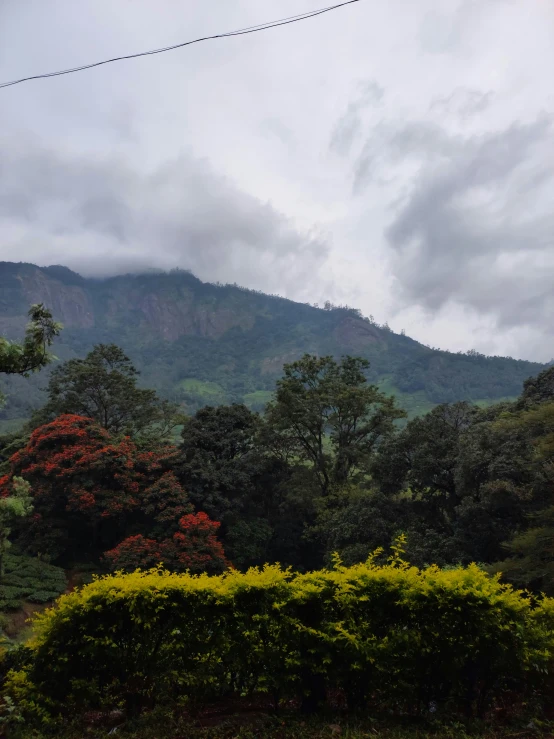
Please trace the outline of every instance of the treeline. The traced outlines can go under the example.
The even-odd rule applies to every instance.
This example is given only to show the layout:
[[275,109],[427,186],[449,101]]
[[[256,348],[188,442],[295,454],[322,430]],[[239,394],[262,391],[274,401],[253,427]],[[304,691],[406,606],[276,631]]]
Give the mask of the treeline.
[[162,560],[175,569],[219,572],[230,562],[240,570],[274,561],[302,572],[328,565],[336,551],[347,565],[365,560],[370,552],[389,545],[399,534],[407,535],[407,559],[416,566],[478,563],[522,587],[554,593],[554,500],[554,367],[527,381],[518,401],[480,409],[468,403],[441,404],[427,415],[399,425],[405,414],[395,403],[367,381],[368,362],[358,358],[305,357],[286,366],[263,416],[239,404],[204,408],[185,418],[176,405],[160,400],[154,391],[138,387],[136,369],[118,346],[98,345],[86,358],[59,364],[49,379],[46,405],[35,415],[24,433],[5,436],[0,440],[1,490],[5,498],[13,497],[14,480],[24,479],[31,487],[33,512],[15,521],[11,537],[20,549],[65,566],[87,561],[105,569],[148,567]]
[[[0,602],[6,610],[17,608],[17,595],[41,602],[65,588],[64,569],[108,575],[66,596],[36,621],[33,641],[0,653],[1,718],[26,730],[41,726],[55,736],[77,715],[125,707],[126,717],[162,706],[170,715],[214,700],[263,699],[274,708],[295,704],[308,713],[340,701],[349,709],[419,717],[434,713],[448,720],[510,712],[520,723],[548,714],[554,649],[554,599],[554,558],[554,366],[526,381],[518,400],[482,409],[467,403],[444,404],[406,423],[404,410],[368,381],[369,362],[355,357],[310,356],[286,365],[263,416],[240,404],[201,408],[192,416],[138,383],[138,371],[119,346],[99,344],[85,358],[59,363],[49,377],[45,403],[22,432],[0,437]],[[25,376],[49,363],[48,347],[61,328],[37,305],[23,343],[0,342],[0,372]]]

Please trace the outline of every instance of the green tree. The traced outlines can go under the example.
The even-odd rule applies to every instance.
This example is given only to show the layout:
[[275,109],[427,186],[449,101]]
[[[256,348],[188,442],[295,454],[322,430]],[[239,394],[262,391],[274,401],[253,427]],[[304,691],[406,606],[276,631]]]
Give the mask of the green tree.
[[288,465],[268,452],[262,440],[263,423],[260,417],[242,404],[233,404],[228,406],[204,407],[185,422],[182,432],[181,459],[178,466],[179,475],[196,507],[207,512],[211,517],[221,522],[221,535],[227,554],[236,566],[244,567],[281,557],[282,551],[274,552],[270,550],[270,543],[275,540],[277,529],[283,517],[284,483],[288,476]]
[[[540,392],[525,410],[505,415],[499,419],[496,425],[498,432],[526,438],[528,450],[524,466],[520,461],[520,467],[524,467],[525,477],[521,480],[521,474],[515,481],[522,508],[527,514],[520,528],[505,546],[509,557],[493,566],[494,571],[502,571],[505,578],[518,585],[554,594],[554,406],[551,392]],[[536,380],[535,389],[546,376],[543,372]],[[530,382],[523,392],[524,399],[529,388]]]
[[394,421],[405,416],[404,412],[396,407],[394,399],[381,393],[376,386],[368,384],[365,376],[370,364],[364,359],[346,356],[338,363],[331,356],[321,357],[306,355],[300,360],[284,366],[284,376],[277,382],[275,400],[267,406],[266,421],[275,434],[293,446],[297,458],[311,469],[322,496],[368,474],[370,462],[378,444],[392,432]]
[[554,400],[554,366],[550,366],[535,377],[531,377],[524,382],[523,391],[519,399],[517,404],[519,408],[527,408],[545,402]]
[[[54,321],[51,312],[41,304],[32,305],[28,313],[30,321],[27,326],[24,339],[21,343],[8,341],[5,337],[0,337],[0,373],[26,376],[41,369],[50,363],[55,358],[48,351],[54,340],[59,334],[62,328],[61,324]],[[4,402],[4,397],[0,391],[0,405]]]
[[381,446],[372,471],[383,493],[396,494],[408,489],[412,496],[425,502],[436,523],[445,517],[452,518],[454,509],[460,502],[456,486],[456,472],[458,461],[460,436],[470,427],[478,409],[466,402],[439,405],[426,415],[409,421],[406,427],[390,438]]
[[47,403],[35,416],[33,423],[35,427],[66,413],[90,418],[112,434],[123,434],[142,438],[149,442],[167,438],[183,418],[177,411],[177,406],[159,399],[154,390],[137,387],[139,373],[130,360],[118,346],[99,344],[83,359],[73,359],[66,362],[53,371],[49,381]]
[[31,486],[28,482],[19,477],[14,477],[11,482],[11,492],[8,496],[0,497],[0,580],[4,577],[5,571],[5,556],[11,545],[9,538],[14,522],[18,519],[28,516],[33,511],[32,497],[30,491]]

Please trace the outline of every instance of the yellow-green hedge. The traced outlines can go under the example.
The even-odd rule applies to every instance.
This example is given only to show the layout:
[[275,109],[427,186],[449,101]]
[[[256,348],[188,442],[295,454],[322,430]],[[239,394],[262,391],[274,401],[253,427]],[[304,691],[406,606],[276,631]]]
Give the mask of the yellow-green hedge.
[[36,634],[22,666],[9,672],[4,690],[24,708],[54,714],[102,706],[127,705],[128,710],[162,701],[203,701],[225,695],[265,691],[277,699],[296,696],[314,708],[326,690],[343,692],[351,706],[369,705],[399,711],[436,710],[441,711],[482,710],[507,689],[536,700],[547,694],[548,672],[554,652],[554,600],[536,600],[488,576],[476,566],[445,571],[432,567],[422,570],[399,563],[379,567],[370,560],[362,565],[297,575],[273,565],[243,573],[232,571],[220,576],[173,574],[158,570],[102,578],[58,600],[55,607],[40,615],[35,624]]

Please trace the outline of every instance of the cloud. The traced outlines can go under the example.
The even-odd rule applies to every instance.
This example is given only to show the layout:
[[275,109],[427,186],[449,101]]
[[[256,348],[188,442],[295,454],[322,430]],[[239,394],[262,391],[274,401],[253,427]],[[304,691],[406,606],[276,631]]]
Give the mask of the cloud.
[[479,90],[466,88],[456,88],[451,94],[444,96],[439,96],[432,100],[428,110],[435,112],[442,116],[449,115],[464,123],[476,115],[485,111],[491,104],[494,94],[492,91],[483,92]]
[[[552,84],[544,70],[554,66],[551,3],[523,0],[393,0],[389,3],[361,3],[272,31],[199,44],[172,52],[104,66],[78,74],[3,89],[2,132],[7,137],[0,145],[0,258],[65,264],[95,274],[150,267],[188,267],[204,279],[230,281],[304,300],[349,303],[429,344],[454,350],[472,348],[550,360],[553,329],[549,322],[552,277],[551,206],[554,197],[552,128],[540,111],[554,112]],[[0,2],[0,65],[8,79],[166,45],[313,9],[313,0],[215,0],[211,3],[135,2],[131,15],[109,0],[56,0],[56,14],[42,1]],[[313,223],[333,237],[313,231]]]
[[154,169],[151,173],[138,172],[124,159],[65,156],[61,152],[7,140],[0,149],[0,234],[3,258],[19,260],[22,255],[41,264],[56,262],[63,263],[87,275],[102,276],[154,267],[161,268],[184,267],[207,279],[249,282],[268,290],[300,290],[308,275],[314,275],[326,259],[329,246],[324,237],[298,231],[289,220],[270,205],[243,191],[230,180],[218,174],[206,160],[183,155]]
[[378,135],[371,134],[355,169],[358,191],[371,183],[370,160],[377,169],[384,168],[405,183],[404,194],[393,206],[393,216],[385,234],[391,248],[390,265],[395,278],[397,309],[418,305],[435,315],[452,303],[470,309],[480,316],[492,316],[498,329],[532,326],[550,330],[550,317],[554,309],[554,214],[551,207],[551,197],[554,190],[554,132],[552,119],[544,114],[530,123],[515,123],[498,131],[460,136],[430,122],[389,123],[388,127],[381,126]]
[[347,109],[335,126],[330,139],[329,148],[336,153],[343,155],[348,154],[352,145],[362,130],[362,113],[368,107],[377,107],[383,99],[385,93],[384,89],[374,80],[359,82],[355,98],[349,102]]

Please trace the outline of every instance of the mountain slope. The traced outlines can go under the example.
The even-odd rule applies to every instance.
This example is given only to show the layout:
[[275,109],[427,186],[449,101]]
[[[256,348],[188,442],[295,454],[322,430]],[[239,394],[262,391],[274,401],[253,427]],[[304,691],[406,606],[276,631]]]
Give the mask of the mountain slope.
[[[142,372],[142,382],[169,398],[182,402],[191,410],[201,405],[245,400],[253,408],[261,408],[268,399],[284,364],[306,353],[364,356],[371,361],[370,379],[396,395],[411,414],[426,411],[436,403],[465,399],[487,403],[519,394],[524,379],[541,371],[543,365],[514,359],[449,353],[431,349],[415,341],[367,321],[357,310],[346,308],[322,309],[230,285],[211,285],[184,271],[120,276],[102,280],[86,279],[62,266],[42,268],[30,264],[1,262],[0,267],[0,333],[13,339],[23,332],[30,303],[44,302],[65,327],[54,351],[60,359],[83,355],[97,342],[113,342],[122,346]],[[0,417],[6,419],[26,416],[44,401],[39,388],[46,383],[45,373],[30,380],[15,378],[1,381],[10,398]]]

